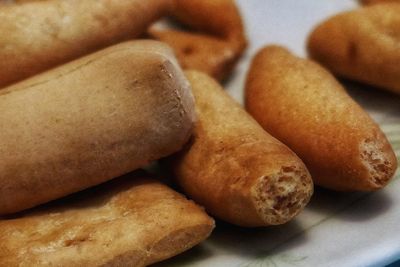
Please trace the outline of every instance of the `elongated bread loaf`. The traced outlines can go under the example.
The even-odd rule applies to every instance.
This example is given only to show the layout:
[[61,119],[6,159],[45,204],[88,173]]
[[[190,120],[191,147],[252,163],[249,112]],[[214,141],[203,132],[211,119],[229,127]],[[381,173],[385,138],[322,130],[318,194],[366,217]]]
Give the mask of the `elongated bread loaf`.
[[137,266],[145,266],[173,256],[182,252],[203,241],[210,233],[214,226],[214,222],[201,208],[159,182],[151,179],[127,175],[97,187],[76,194],[11,219],[0,220],[0,265],[9,267],[52,266]]
[[267,133],[232,99],[223,90],[213,79],[202,73],[192,71],[186,73],[192,87],[196,102],[196,110],[198,118],[191,144],[174,158],[172,162],[177,180],[185,192],[198,203],[205,206],[206,210],[212,214],[224,220],[237,225],[253,227],[280,224],[287,222],[300,212],[309,200],[313,190],[313,186],[310,175],[301,160],[287,147]]
[[113,44],[140,36],[150,24],[168,12],[172,5],[172,0],[120,0],[116,1],[106,0],[70,0],[66,1],[52,0],[36,1],[15,5],[5,5],[0,8],[0,87],[5,86],[84,55]]
[[399,45],[400,41],[400,2],[398,3],[388,3],[369,6],[352,11],[341,13],[329,19],[317,26],[310,36],[308,42],[308,49],[310,56],[337,75],[383,88],[400,94],[400,49]]
[[290,147],[303,160],[310,171],[315,183],[325,187],[337,190],[361,190],[366,191],[378,189],[386,185],[397,169],[397,161],[391,146],[379,127],[361,107],[351,99],[344,89],[330,73],[312,61],[295,57],[282,47],[270,46],[261,50],[254,58],[248,76],[246,87],[246,108],[262,126],[274,136]]
[[124,43],[101,51],[11,86],[0,91],[0,202],[0,214],[15,212],[75,192],[129,172],[150,162],[179,150],[191,135],[194,120],[193,99],[188,83],[167,46],[155,41],[137,41]]

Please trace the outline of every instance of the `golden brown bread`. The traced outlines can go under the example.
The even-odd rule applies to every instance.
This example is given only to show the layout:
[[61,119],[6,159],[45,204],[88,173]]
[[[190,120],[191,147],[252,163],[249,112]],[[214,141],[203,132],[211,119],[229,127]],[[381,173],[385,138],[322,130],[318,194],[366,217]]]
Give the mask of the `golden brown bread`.
[[161,30],[155,27],[150,28],[149,32],[150,36],[165,42],[169,44],[174,50],[183,68],[194,69],[202,71],[210,75],[219,80],[226,78],[230,73],[243,52],[247,43],[240,14],[234,0],[175,0],[174,7],[171,11],[172,17],[195,32],[188,32],[169,29],[165,29]]
[[388,3],[369,6],[352,11],[339,14],[320,24],[311,34],[308,41],[308,50],[311,57],[319,62],[337,75],[363,82],[369,84],[384,88],[393,92],[400,93],[400,50],[399,46],[400,40],[400,3]]
[[169,258],[190,248],[207,238],[214,226],[213,220],[198,206],[159,182],[151,179],[127,175],[97,187],[84,191],[10,219],[0,219],[0,265],[9,267],[54,266],[145,266]]
[[273,46],[269,46],[261,50],[254,58],[248,76],[246,86],[246,108],[249,112],[267,131],[287,145],[303,160],[310,171],[315,183],[325,187],[337,190],[376,190],[386,185],[397,169],[397,161],[391,146],[379,127],[359,105],[351,99],[344,89],[331,74],[314,62],[304,59],[297,58],[284,48]]
[[172,5],[172,0],[150,0],[146,1],[136,0],[121,0],[117,1],[105,0],[70,0],[66,1],[52,0],[36,1],[15,5],[5,5],[0,8],[0,59],[0,88],[7,85],[97,50],[119,42],[137,37],[144,32],[150,24],[168,12]]
[[300,159],[288,148],[267,133],[244,111],[242,107],[226,94],[217,82],[205,74],[193,71],[185,73],[191,83],[196,102],[196,111],[198,118],[194,132],[193,140],[187,148],[174,157],[172,164],[178,183],[189,196],[205,207],[208,212],[224,220],[234,224],[251,227],[281,224],[287,222],[300,212],[309,200],[313,190],[311,178],[306,168]]
[[194,105],[189,83],[184,76],[167,46],[156,41],[133,41],[114,46],[72,62],[4,89],[0,93],[0,152],[0,214],[15,212],[64,196],[121,175],[179,150],[191,135],[194,119]]

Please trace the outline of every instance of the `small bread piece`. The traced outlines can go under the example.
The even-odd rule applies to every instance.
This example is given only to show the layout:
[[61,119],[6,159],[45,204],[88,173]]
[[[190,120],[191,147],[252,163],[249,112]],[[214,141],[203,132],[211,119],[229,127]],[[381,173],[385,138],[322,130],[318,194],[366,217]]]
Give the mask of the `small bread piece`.
[[372,5],[353,11],[342,13],[331,18],[319,25],[311,34],[308,41],[308,49],[310,56],[336,74],[351,79],[384,88],[393,92],[400,93],[400,49],[399,45],[400,41],[400,3],[384,3],[386,4]]
[[280,224],[287,222],[300,212],[309,200],[313,191],[313,186],[311,178],[306,168],[302,162],[291,150],[267,133],[245,112],[241,106],[225,93],[218,83],[205,74],[189,70],[186,74],[191,83],[196,102],[196,109],[198,120],[195,127],[193,139],[190,145],[172,159],[172,165],[178,182],[185,192],[198,203],[205,206],[207,211],[225,221],[242,226],[253,227]]
[[195,32],[188,32],[173,30],[160,30],[155,27],[151,27],[149,31],[150,36],[167,43],[173,48],[179,61],[183,68],[199,70],[205,72],[210,75],[219,80],[225,79],[230,73],[246,47],[247,43],[240,14],[234,0],[175,0],[175,5],[171,12],[171,16],[179,22],[180,22]]
[[205,73],[219,80],[223,80],[228,77],[236,63],[242,53],[243,49],[238,50],[230,45],[227,41],[207,35],[197,33],[197,34],[172,30],[165,30],[159,31],[155,30],[151,30],[150,33],[153,38],[160,40],[170,45],[174,50],[182,68],[194,69]]
[[14,5],[3,5],[0,9],[0,59],[0,88],[66,62],[119,42],[141,36],[150,24],[167,13],[172,6],[172,0],[120,0],[116,1],[102,0],[70,0],[66,1],[52,0],[36,1]]
[[400,3],[400,0],[361,0],[359,1],[363,4],[377,4],[391,2],[396,2]]
[[6,219],[0,220],[0,265],[9,267],[52,266],[145,266],[169,258],[190,248],[207,238],[214,227],[214,222],[199,206],[155,180],[127,175],[97,187],[79,193],[31,211],[13,219]]
[[0,214],[16,212],[66,195],[100,183],[131,171],[179,150],[191,135],[194,122],[194,102],[189,85],[170,50],[166,45],[156,41],[133,41],[114,46],[67,64],[4,89],[0,91],[0,149],[1,153],[0,168]]
[[315,183],[334,190],[358,190],[367,191],[379,189],[388,183],[397,168],[397,161],[391,146],[379,127],[361,107],[351,99],[344,89],[330,73],[312,61],[295,57],[290,52],[283,48],[275,46],[268,46],[263,49],[255,56],[248,75],[246,87],[246,108],[249,112],[267,131],[287,145],[303,160],[310,171]]

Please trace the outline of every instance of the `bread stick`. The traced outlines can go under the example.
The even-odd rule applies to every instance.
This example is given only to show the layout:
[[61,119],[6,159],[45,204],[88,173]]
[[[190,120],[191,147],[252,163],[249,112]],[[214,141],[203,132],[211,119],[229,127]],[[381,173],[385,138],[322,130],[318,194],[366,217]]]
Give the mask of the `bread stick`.
[[240,105],[230,98],[214,80],[205,74],[192,71],[186,73],[191,84],[195,98],[198,120],[196,124],[192,141],[185,150],[173,158],[172,163],[173,169],[178,182],[186,194],[205,207],[208,212],[223,220],[237,225],[251,227],[281,224],[287,222],[300,212],[309,200],[313,190],[313,186],[309,173],[302,162],[291,150],[264,131],[243,109]]
[[71,0],[65,1],[51,0],[22,3],[17,5],[5,5],[0,8],[0,59],[0,88],[10,84],[105,47],[122,41],[139,37],[151,23],[166,14],[172,5],[172,0],[120,0],[116,1],[102,0]]
[[131,171],[179,150],[191,135],[194,120],[193,99],[188,83],[167,46],[155,41],[133,41],[111,47],[67,64],[6,88],[0,91],[0,152],[0,214],[16,212],[66,195],[103,182]]
[[105,184],[76,194],[10,219],[0,219],[0,265],[9,267],[52,266],[137,266],[146,266],[173,256],[186,250],[206,239],[214,227],[214,222],[201,208],[159,182],[148,178],[127,175]]
[[219,80],[227,78],[243,52],[247,44],[244,28],[240,14],[234,0],[175,0],[175,4],[171,14],[173,18],[190,28],[191,32],[166,29],[160,30],[154,27],[150,28],[149,34],[153,37],[169,44],[174,50],[183,68],[200,70],[210,75]]
[[337,75],[383,88],[396,93],[400,93],[400,51],[399,47],[400,25],[400,3],[384,3],[386,4],[373,5],[365,7],[352,11],[342,13],[335,16],[320,24],[311,34],[308,41],[308,49],[310,56]]
[[312,61],[295,57],[290,52],[283,48],[275,46],[269,46],[262,49],[254,58],[248,76],[246,86],[246,108],[253,117],[269,132],[292,149],[305,163],[311,174],[315,183],[331,189],[351,191],[356,190],[367,191],[379,189],[386,185],[394,173],[397,167],[396,158],[390,144],[379,127],[361,107],[351,99],[344,89],[330,73]]

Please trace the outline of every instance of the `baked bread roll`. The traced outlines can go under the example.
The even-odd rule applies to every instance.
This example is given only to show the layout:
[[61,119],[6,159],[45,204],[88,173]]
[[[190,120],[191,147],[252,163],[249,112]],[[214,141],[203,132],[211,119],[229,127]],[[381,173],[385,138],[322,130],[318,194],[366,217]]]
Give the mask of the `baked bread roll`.
[[84,55],[119,42],[141,36],[150,24],[168,12],[172,5],[172,0],[120,0],[116,1],[102,0],[70,0],[66,1],[52,0],[36,1],[15,5],[5,5],[0,8],[0,59],[0,88]]
[[400,26],[400,3],[387,3],[369,6],[352,11],[339,14],[320,24],[311,34],[308,41],[308,49],[310,56],[337,75],[383,88],[400,94],[400,50],[399,46]]
[[160,29],[156,27],[151,27],[149,31],[150,36],[167,43],[173,48],[182,67],[185,68],[198,70],[206,73],[219,80],[227,78],[246,47],[247,43],[240,14],[234,0],[175,0],[173,9],[171,9],[171,16],[179,22],[190,28],[194,32],[169,29]]
[[1,90],[0,95],[0,149],[1,153],[0,168],[0,214],[16,212],[66,195],[100,183],[131,171],[179,150],[191,135],[194,119],[194,104],[189,84],[177,64],[170,49],[164,44],[154,41],[133,41],[114,46],[72,62]]
[[188,196],[205,207],[209,213],[233,224],[250,227],[282,224],[290,220],[302,210],[309,200],[313,191],[313,186],[311,178],[306,168],[302,162],[290,149],[267,133],[245,112],[241,106],[225,93],[219,84],[207,75],[190,70],[186,75],[191,83],[196,102],[196,111],[198,118],[194,131],[193,139],[188,146],[171,160],[174,172],[178,182]]
[[145,266],[169,258],[190,248],[207,238],[214,226],[213,220],[198,206],[159,182],[151,179],[129,175],[105,184],[68,197],[11,219],[0,219],[0,265],[9,267],[18,266],[120,266]]
[[275,46],[269,46],[262,49],[254,58],[248,76],[246,86],[246,108],[249,112],[267,131],[287,145],[304,161],[316,184],[335,190],[356,190],[367,191],[379,189],[386,185],[397,169],[397,161],[391,146],[380,128],[360,106],[350,98],[344,89],[330,73],[312,61],[295,57],[290,52],[283,48]]

